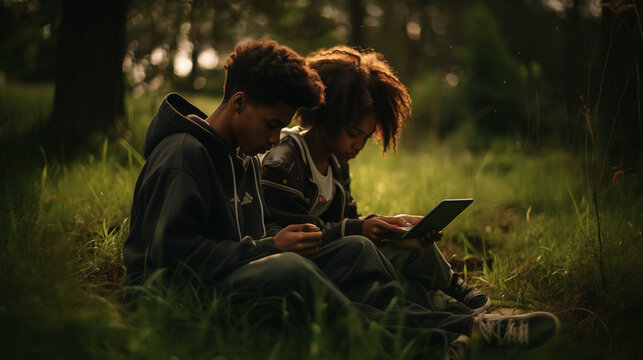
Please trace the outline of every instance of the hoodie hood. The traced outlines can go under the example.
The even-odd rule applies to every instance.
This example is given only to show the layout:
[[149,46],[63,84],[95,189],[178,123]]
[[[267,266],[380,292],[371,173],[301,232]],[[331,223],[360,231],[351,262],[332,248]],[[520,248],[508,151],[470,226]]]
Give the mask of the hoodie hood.
[[249,262],[280,251],[269,238],[282,228],[271,222],[268,210],[264,207],[260,183],[260,166],[256,158],[237,156],[236,151],[219,134],[201,119],[206,115],[178,94],[169,94],[162,102],[147,131],[144,146],[145,163],[137,180],[133,199],[129,235],[124,246],[124,262],[127,267],[127,284],[140,284],[158,269],[178,267],[193,270],[209,279],[216,279]]
[[[145,159],[152,162],[151,173],[166,166],[171,153],[184,149],[174,140],[164,141],[178,134],[186,134],[196,139],[209,154],[209,168],[205,171],[211,174],[203,183],[208,183],[223,197],[214,201],[224,210],[217,218],[230,215],[230,224],[234,224],[234,231],[239,240],[248,235],[254,238],[261,238],[267,235],[262,197],[259,189],[260,177],[260,166],[257,159],[245,155],[233,147],[217,132],[204,121],[200,120],[207,118],[205,114],[179,94],[171,93],[165,97],[147,130],[143,151]],[[194,158],[183,158],[172,166],[189,167]]]
[[[302,155],[302,159],[304,164],[308,165],[309,149],[306,141],[303,137],[304,134],[309,131],[298,125],[291,128],[285,128],[281,130],[280,137],[280,142],[284,140],[286,137],[290,137],[294,139],[300,149]],[[339,160],[337,159],[335,155],[331,154],[330,158],[334,166],[335,170],[341,167]],[[308,176],[312,181],[312,172]]]
[[195,115],[202,119],[206,119],[207,115],[180,95],[172,92],[165,97],[150,124],[147,130],[143,150],[143,155],[147,159],[159,143],[165,138],[176,133],[187,133],[195,137],[204,144],[209,149],[220,151],[236,156],[236,151],[212,128],[207,123],[188,117],[188,115]]

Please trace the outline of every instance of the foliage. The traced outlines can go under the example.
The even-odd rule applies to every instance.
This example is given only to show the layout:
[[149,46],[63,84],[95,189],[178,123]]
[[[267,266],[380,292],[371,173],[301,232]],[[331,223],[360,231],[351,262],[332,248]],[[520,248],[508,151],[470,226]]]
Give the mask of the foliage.
[[60,4],[56,1],[3,1],[0,5],[0,72],[12,72],[8,75],[16,79],[38,81],[53,80],[55,63],[51,60],[54,54],[57,37],[57,31],[56,27],[60,10]]
[[498,23],[485,5],[478,3],[468,8],[463,16],[461,35],[462,39],[462,45],[456,49],[456,54],[463,66],[467,70],[466,77],[463,81],[470,111],[474,115],[479,129],[495,133],[511,133],[520,132],[522,124],[518,123],[517,119],[527,118],[522,112],[524,108],[521,94],[526,94],[527,70],[521,66],[511,53],[501,34]]

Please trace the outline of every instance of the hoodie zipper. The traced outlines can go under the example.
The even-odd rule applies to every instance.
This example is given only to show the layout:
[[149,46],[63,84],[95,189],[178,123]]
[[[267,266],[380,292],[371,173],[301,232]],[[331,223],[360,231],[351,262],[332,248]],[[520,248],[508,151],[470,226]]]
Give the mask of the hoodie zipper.
[[233,198],[235,213],[236,225],[239,237],[239,240],[243,239],[242,238],[239,221],[238,204],[238,197],[236,181],[236,175],[234,167],[234,163],[232,157],[228,154],[229,159],[231,167],[233,184]]

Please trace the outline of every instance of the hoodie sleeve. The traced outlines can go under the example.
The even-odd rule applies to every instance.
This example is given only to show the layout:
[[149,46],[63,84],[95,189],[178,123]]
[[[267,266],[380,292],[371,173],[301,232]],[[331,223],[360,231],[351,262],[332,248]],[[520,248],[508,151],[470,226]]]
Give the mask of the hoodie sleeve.
[[292,172],[286,171],[284,166],[281,166],[277,163],[264,161],[262,169],[262,185],[265,196],[265,200],[274,221],[283,226],[300,223],[311,223],[316,225],[322,230],[323,238],[323,243],[326,244],[343,236],[354,235],[361,235],[363,221],[359,219],[346,218],[339,222],[325,222],[319,217],[307,214],[308,202],[301,189],[296,188],[296,180],[291,178]]
[[179,268],[185,265],[207,279],[216,279],[253,260],[280,252],[270,238],[258,241],[247,237],[241,241],[231,240],[215,240],[206,236],[206,229],[211,228],[208,215],[212,207],[218,204],[212,204],[212,186],[202,178],[183,168],[170,168],[160,171],[147,181],[140,194],[142,208],[141,231],[142,242],[148,246],[146,257],[152,268]]

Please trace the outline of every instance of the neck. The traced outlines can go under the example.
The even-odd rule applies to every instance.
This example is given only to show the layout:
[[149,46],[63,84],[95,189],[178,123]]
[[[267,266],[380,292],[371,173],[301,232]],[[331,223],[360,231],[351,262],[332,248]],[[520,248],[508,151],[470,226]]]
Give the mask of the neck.
[[227,142],[235,149],[238,145],[236,139],[232,130],[232,110],[227,103],[221,103],[217,108],[205,121]]
[[323,140],[324,138],[322,131],[312,128],[304,135],[305,140],[306,139],[311,157],[315,165],[321,174],[326,174],[329,166],[329,160],[331,153],[328,149]]

